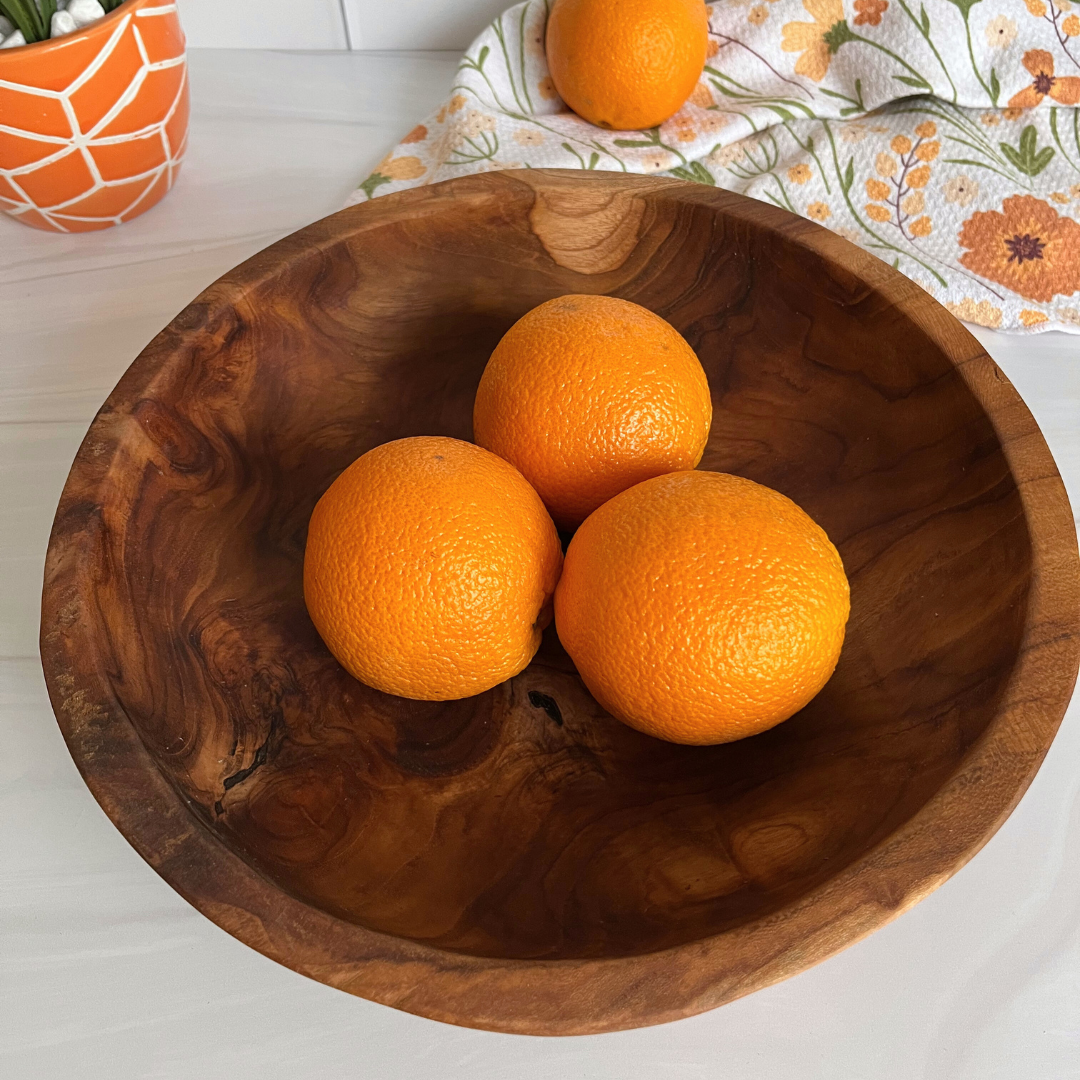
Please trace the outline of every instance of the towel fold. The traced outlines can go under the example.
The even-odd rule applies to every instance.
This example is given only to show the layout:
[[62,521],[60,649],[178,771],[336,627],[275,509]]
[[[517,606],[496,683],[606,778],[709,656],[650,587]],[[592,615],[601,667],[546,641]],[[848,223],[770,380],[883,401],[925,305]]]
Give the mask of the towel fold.
[[1062,0],[723,0],[709,5],[711,31],[705,71],[687,105],[666,123],[647,131],[613,132],[594,127],[570,112],[557,95],[546,64],[544,42],[548,3],[528,0],[506,11],[467,49],[443,107],[411,131],[360,185],[350,203],[475,172],[528,167],[579,168],[672,176],[737,191],[811,218],[884,259],[970,323],[1030,333],[1050,329],[1080,333],[1080,51],[1080,3]]

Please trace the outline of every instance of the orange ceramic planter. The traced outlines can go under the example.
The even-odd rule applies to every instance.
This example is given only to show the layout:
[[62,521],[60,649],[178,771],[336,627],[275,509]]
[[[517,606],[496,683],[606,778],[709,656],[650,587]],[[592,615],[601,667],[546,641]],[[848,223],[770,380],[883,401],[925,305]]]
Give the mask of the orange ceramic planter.
[[0,207],[22,223],[56,232],[94,231],[131,220],[153,206],[172,188],[186,148],[189,108],[184,37],[175,5],[164,0],[129,0],[98,22],[69,36],[0,51]]

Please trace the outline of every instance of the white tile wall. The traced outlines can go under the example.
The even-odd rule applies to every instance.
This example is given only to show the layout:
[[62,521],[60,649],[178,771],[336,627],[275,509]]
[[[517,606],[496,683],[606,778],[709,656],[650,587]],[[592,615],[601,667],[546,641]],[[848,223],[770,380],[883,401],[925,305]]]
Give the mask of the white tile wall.
[[353,49],[399,50],[404,49],[464,49],[499,12],[512,5],[517,0],[342,0]]
[[348,47],[340,0],[178,0],[181,18],[191,47],[270,48],[312,50],[340,50]]
[[321,50],[402,50],[463,49],[492,18],[515,0],[177,0],[191,47],[204,47]]

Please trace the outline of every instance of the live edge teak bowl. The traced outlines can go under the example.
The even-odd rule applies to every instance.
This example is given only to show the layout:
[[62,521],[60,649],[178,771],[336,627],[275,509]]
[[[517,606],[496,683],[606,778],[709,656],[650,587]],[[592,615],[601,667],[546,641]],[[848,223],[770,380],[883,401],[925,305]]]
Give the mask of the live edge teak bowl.
[[[843,239],[775,208],[709,188],[660,179],[531,171],[475,176],[380,199],[323,220],[264,251],[214,284],[157,337],[123,377],[90,428],[63,492],[48,553],[41,652],[54,708],[76,764],[112,821],[162,877],[221,928],[290,968],[357,995],[447,1022],[525,1034],[577,1034],[652,1024],[703,1011],[807,968],[886,923],[946,880],[994,834],[1032,779],[1063,715],[1077,671],[1080,568],[1070,507],[1052,457],[1022,400],[972,336],[924,291]],[[608,718],[586,691],[551,630],[533,665],[512,681],[469,701],[426,705],[380,694],[349,678],[323,646],[306,613],[300,587],[306,523],[318,496],[355,457],[385,440],[426,433],[470,438],[473,395],[489,353],[509,326],[536,303],[569,292],[611,293],[645,305],[674,323],[700,355],[712,388],[715,418],[702,468],[738,473],[785,492],[821,523],[840,549],[852,584],[852,616],[834,679],[806,710],[766,735],[709,749],[656,742]]]

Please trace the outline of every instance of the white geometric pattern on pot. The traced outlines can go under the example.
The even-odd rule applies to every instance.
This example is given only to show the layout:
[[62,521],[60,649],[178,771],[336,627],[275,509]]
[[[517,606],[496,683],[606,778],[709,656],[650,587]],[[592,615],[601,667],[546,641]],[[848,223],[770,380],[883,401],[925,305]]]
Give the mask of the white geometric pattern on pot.
[[[175,3],[137,10],[121,19],[98,53],[70,84],[59,91],[0,79],[0,106],[7,92],[35,98],[37,132],[7,121],[13,109],[0,108],[0,207],[15,217],[37,212],[37,221],[62,232],[109,227],[134,217],[170,189],[187,147],[187,79],[183,37],[177,26],[158,34],[152,24],[167,16],[177,19]],[[124,75],[118,97],[103,85],[106,66],[109,76]],[[62,197],[55,199],[58,181]]]

